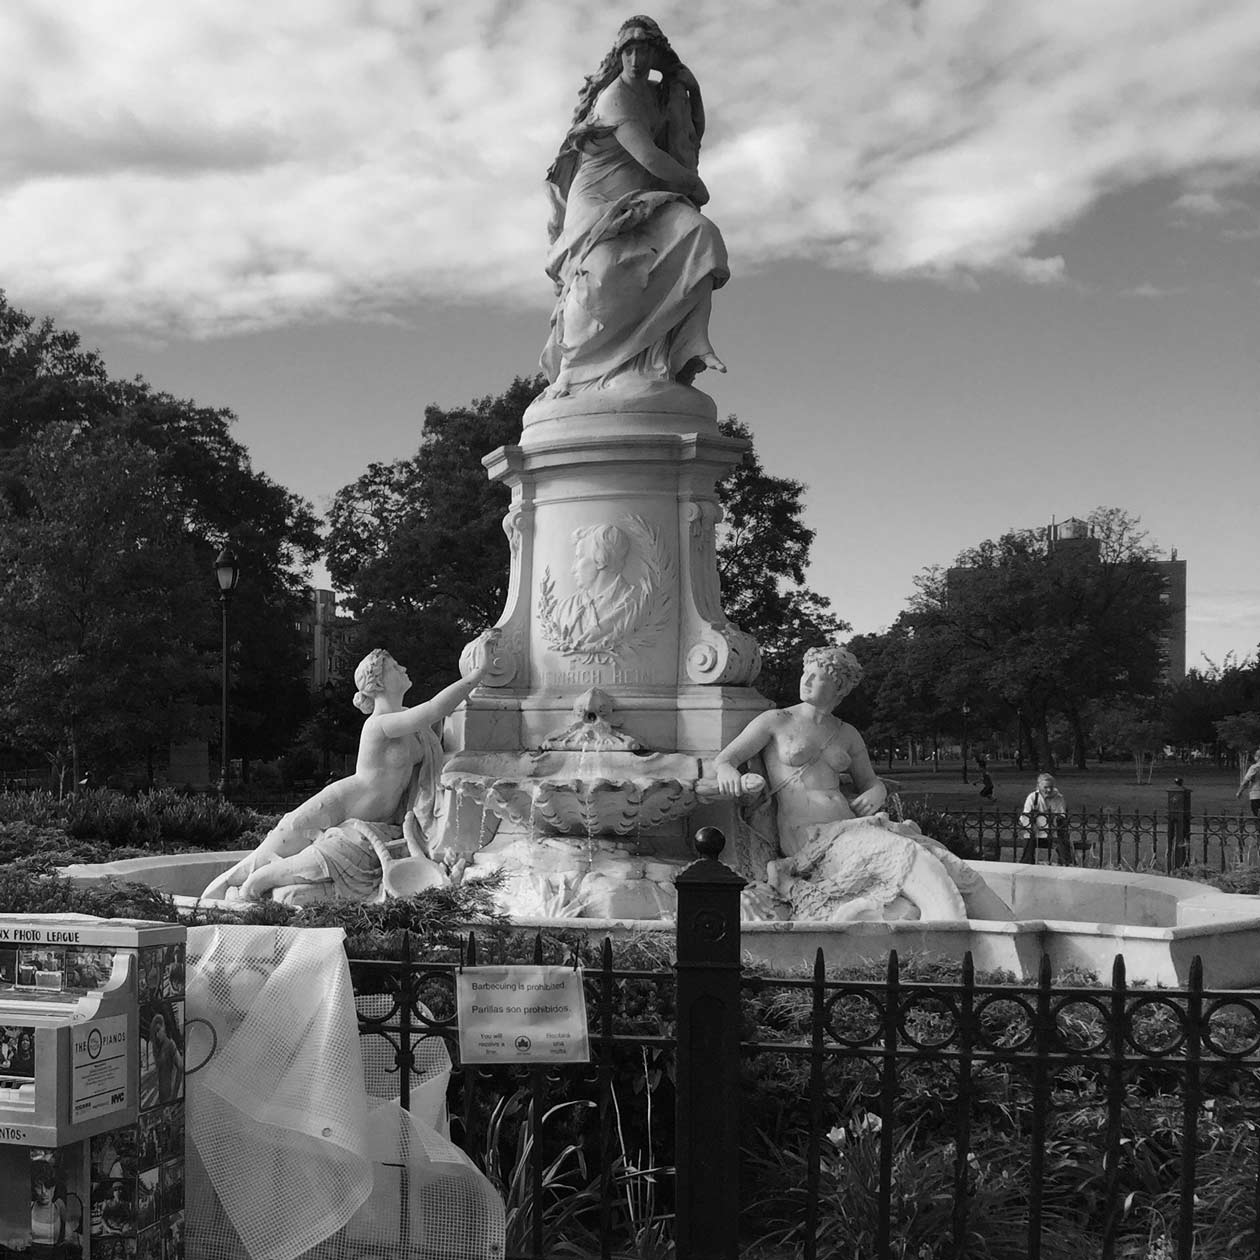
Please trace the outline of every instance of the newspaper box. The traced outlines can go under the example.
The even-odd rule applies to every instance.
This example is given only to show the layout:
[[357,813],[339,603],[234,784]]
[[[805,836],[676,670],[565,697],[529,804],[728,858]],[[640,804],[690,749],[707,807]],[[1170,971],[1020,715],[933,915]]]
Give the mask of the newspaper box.
[[184,978],[186,929],[177,925],[65,915],[0,915],[0,1256],[32,1260],[182,1260],[184,1225]]

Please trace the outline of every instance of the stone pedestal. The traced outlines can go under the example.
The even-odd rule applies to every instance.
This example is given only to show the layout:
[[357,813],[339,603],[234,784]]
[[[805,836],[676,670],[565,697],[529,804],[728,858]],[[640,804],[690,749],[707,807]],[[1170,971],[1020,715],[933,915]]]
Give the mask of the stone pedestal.
[[[574,723],[574,701],[594,686],[612,698],[612,726],[648,752],[690,754],[701,766],[770,703],[751,687],[760,665],[758,645],[722,611],[715,552],[715,527],[721,518],[714,483],[740,460],[747,444],[719,433],[713,400],[694,388],[664,382],[632,394],[601,391],[536,402],[526,414],[520,445],[501,447],[484,460],[490,476],[512,489],[504,526],[512,553],[508,602],[497,624],[501,637],[496,669],[448,724],[445,744],[466,772],[481,754],[528,753]],[[592,751],[589,773],[600,774],[598,751]]]

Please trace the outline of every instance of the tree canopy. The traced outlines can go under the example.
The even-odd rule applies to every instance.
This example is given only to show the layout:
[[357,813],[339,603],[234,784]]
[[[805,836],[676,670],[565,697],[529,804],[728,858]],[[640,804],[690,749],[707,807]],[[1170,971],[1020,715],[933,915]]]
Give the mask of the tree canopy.
[[1240,660],[1230,653],[1222,662],[1209,662],[1205,669],[1191,669],[1184,680],[1170,689],[1164,698],[1164,714],[1169,739],[1180,746],[1215,745],[1219,756],[1224,749],[1241,750],[1254,743],[1260,744],[1260,728],[1252,735],[1245,734],[1250,728],[1249,718],[1260,712],[1260,652],[1259,648],[1256,654]]
[[[509,554],[501,523],[510,499],[506,487],[489,481],[480,460],[495,448],[520,440],[523,413],[547,381],[541,376],[515,379],[502,395],[482,397],[461,408],[427,407],[418,452],[389,464],[374,464],[335,496],[330,516],[328,560],[330,574],[359,623],[362,647],[383,643],[408,663],[418,683],[432,690],[453,677],[462,645],[501,614],[507,594]],[[813,534],[803,523],[803,484],[768,474],[753,450],[717,487],[725,518],[718,534],[718,562],[726,614],[761,643],[764,669],[757,685],[777,700],[794,695],[802,651],[848,627],[830,613],[827,600],[803,586]],[[750,429],[732,417],[719,426],[725,435],[751,439]]]
[[432,692],[454,678],[462,645],[500,617],[507,595],[508,549],[502,526],[510,496],[506,486],[490,481],[480,460],[499,446],[520,441],[523,412],[547,383],[542,375],[515,378],[502,395],[481,397],[467,406],[447,410],[434,405],[426,406],[419,448],[413,456],[388,464],[372,463],[359,478],[336,493],[329,516],[327,560],[330,575],[357,621],[363,650],[383,644],[408,665],[419,690]]
[[198,592],[190,587],[191,555],[167,495],[159,460],[148,447],[120,435],[63,421],[51,423],[9,468],[20,476],[22,509],[9,496],[0,500],[0,575],[4,607],[0,611],[0,675],[8,680],[3,689],[3,718],[12,735],[27,745],[54,753],[64,746],[76,783],[84,754],[95,764],[143,756],[148,748],[187,731],[198,695],[205,692],[207,662],[199,651]]
[[86,751],[98,765],[118,766],[170,738],[212,732],[219,646],[219,608],[211,572],[214,554],[228,540],[241,561],[242,583],[232,607],[235,643],[232,751],[246,758],[276,755],[290,735],[288,708],[306,709],[305,655],[294,624],[310,600],[304,570],[319,552],[316,516],[302,499],[253,469],[246,450],[229,434],[234,415],[157,392],[142,379],[113,380],[97,352],[83,349],[78,335],[12,307],[0,292],[0,638],[12,667],[0,671],[0,741],[54,757]]
[[917,593],[879,650],[881,677],[876,695],[867,694],[877,721],[910,732],[960,731],[964,703],[976,716],[972,730],[1016,725],[1036,767],[1051,762],[1050,719],[1059,717],[1068,725],[1079,761],[1089,742],[1088,717],[1094,704],[1121,699],[1146,699],[1160,690],[1167,608],[1162,599],[1165,583],[1135,518],[1117,508],[1098,508],[1089,518],[1090,536],[1065,547],[1037,531],[1013,531],[964,551],[950,568],[929,568],[916,581]]
[[[766,472],[754,444],[741,461],[717,486],[724,519],[718,530],[717,558],[724,608],[730,619],[757,639],[762,655],[762,671],[754,685],[777,704],[795,703],[803,653],[809,648],[831,641],[852,627],[832,614],[829,600],[804,585],[815,533],[804,524],[805,483]],[[718,425],[723,435],[755,441],[750,427],[731,416]]]

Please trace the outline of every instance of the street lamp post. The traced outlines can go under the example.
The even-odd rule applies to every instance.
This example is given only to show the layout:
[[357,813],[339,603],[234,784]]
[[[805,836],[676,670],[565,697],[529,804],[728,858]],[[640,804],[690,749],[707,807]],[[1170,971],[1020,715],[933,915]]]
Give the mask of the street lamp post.
[[239,569],[235,555],[226,545],[219,553],[214,566],[219,587],[222,612],[221,697],[221,722],[219,794],[226,797],[229,771],[228,708],[229,684],[229,645],[228,628],[230,600],[239,580]]
[[330,679],[324,683],[322,688],[323,704],[322,716],[323,754],[323,779],[326,784],[330,777],[331,725],[331,711],[336,689]]
[[968,784],[968,731],[967,727],[969,711],[969,704],[964,700],[961,707],[962,719],[962,781]]

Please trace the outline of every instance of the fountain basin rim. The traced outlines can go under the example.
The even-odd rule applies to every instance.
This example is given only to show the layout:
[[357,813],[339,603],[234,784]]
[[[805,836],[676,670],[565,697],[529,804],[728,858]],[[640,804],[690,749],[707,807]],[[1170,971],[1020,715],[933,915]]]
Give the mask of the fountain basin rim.
[[[743,923],[741,930],[743,952],[789,974],[800,972],[821,946],[829,964],[886,961],[888,950],[958,957],[969,950],[978,969],[1036,976],[1042,954],[1048,955],[1056,974],[1073,967],[1089,970],[1106,980],[1116,953],[1125,955],[1128,980],[1184,987],[1194,955],[1203,956],[1206,986],[1212,989],[1260,988],[1260,896],[1227,893],[1175,877],[1054,867],[1028,867],[1010,863],[976,862],[974,866],[1000,895],[1009,894],[1014,880],[1032,892],[1040,885],[1060,885],[1072,893],[1071,904],[1079,908],[1093,892],[1118,883],[1140,891],[1163,893],[1163,909],[1189,914],[1195,921],[1160,925],[1059,919],[1043,914],[1010,923],[980,920],[865,922],[837,925],[803,922]],[[129,878],[173,893],[176,907],[185,914],[200,907],[238,908],[239,902],[204,902],[182,890],[202,888],[250,850],[150,857],[64,867],[60,872],[82,884]],[[525,930],[568,930],[623,939],[674,932],[673,920],[521,918],[512,925]],[[183,889],[171,888],[184,875]],[[182,860],[184,871],[171,869]]]
[[[1019,885],[1085,885],[1072,896],[1075,903],[1081,901],[1091,889],[1120,885],[1126,891],[1160,893],[1174,913],[1184,910],[1205,912],[1213,918],[1189,922],[1141,923],[1112,919],[1069,919],[1043,913],[1008,921],[986,920],[947,921],[911,920],[824,925],[814,921],[776,922],[744,922],[743,932],[788,932],[830,926],[835,930],[852,931],[916,928],[928,923],[941,930],[964,930],[968,924],[986,924],[986,930],[1010,932],[1022,924],[1086,930],[1102,935],[1131,931],[1201,935],[1220,922],[1260,922],[1260,894],[1227,893],[1193,881],[1160,874],[1057,867],[977,860],[970,863],[1018,914]],[[58,873],[82,885],[110,880],[133,880],[173,894],[177,904],[236,905],[228,902],[206,902],[185,890],[202,887],[250,853],[248,849],[165,854],[100,863],[77,863],[58,868]],[[520,924],[553,926],[580,923],[587,928],[602,924],[634,926],[661,923],[666,920],[566,919],[517,920]]]
[[[1069,933],[1100,937],[1169,941],[1216,935],[1222,927],[1260,929],[1260,905],[1253,910],[1208,923],[1171,926],[1134,925],[1055,919],[987,920],[983,919],[864,921],[835,923],[819,920],[766,921],[741,921],[741,936],[842,934],[856,936],[910,935],[929,928],[935,933],[958,935],[978,931],[993,935],[1015,935],[1040,932]],[[578,928],[591,933],[607,930],[623,932],[675,931],[675,919],[549,918],[520,917],[510,920],[514,928],[556,931]]]
[[[981,931],[990,936],[1016,936],[1047,933],[1127,940],[1180,941],[1220,935],[1221,928],[1253,928],[1260,932],[1260,909],[1250,916],[1222,919],[1215,923],[1165,927],[1117,924],[1089,924],[1071,920],[1027,919],[1015,921],[971,919],[962,921],[944,920],[862,921],[838,924],[814,920],[766,922],[742,921],[741,936],[813,936],[880,937],[913,935],[927,929],[946,937]],[[641,919],[519,917],[509,921],[514,929],[561,932],[576,929],[588,934],[607,932],[615,934],[674,933],[677,925],[673,918]],[[242,902],[174,894],[172,899],[178,912],[191,914],[200,909],[241,910]]]

